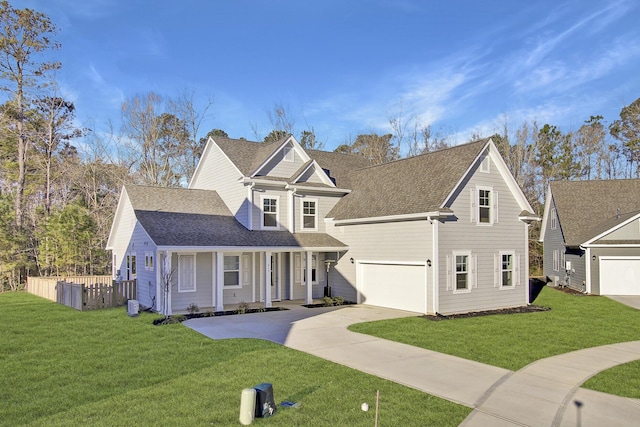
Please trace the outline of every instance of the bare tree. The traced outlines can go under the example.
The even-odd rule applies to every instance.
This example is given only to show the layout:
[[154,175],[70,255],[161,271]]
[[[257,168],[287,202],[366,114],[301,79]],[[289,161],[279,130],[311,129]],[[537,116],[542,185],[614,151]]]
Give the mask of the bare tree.
[[196,107],[195,96],[195,91],[185,91],[175,99],[169,100],[169,110],[184,123],[190,137],[184,143],[185,154],[182,158],[181,175],[188,180],[192,177],[207,140],[200,138],[200,128],[202,123],[208,116],[209,111],[214,103],[213,99],[209,98],[201,110]]
[[191,136],[184,121],[171,112],[166,112],[161,96],[151,92],[144,97],[137,96],[125,102],[122,107],[123,130],[128,138],[133,144],[132,151],[138,157],[132,162],[137,165],[140,182],[146,185],[165,186],[177,186],[186,184],[186,178],[183,174],[184,158],[189,155],[188,147]]

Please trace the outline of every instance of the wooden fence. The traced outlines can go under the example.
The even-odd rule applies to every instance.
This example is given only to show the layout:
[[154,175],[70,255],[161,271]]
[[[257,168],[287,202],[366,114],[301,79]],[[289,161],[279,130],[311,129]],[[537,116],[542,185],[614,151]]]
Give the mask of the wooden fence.
[[[62,280],[58,278],[29,278],[27,288],[28,292],[38,295],[79,310],[90,310],[114,307],[125,305],[129,299],[136,299],[136,280],[113,282],[110,276],[84,276],[72,279],[81,280],[85,283],[75,283],[66,278]],[[49,297],[53,292],[54,298]]]
[[110,275],[105,275],[101,276],[71,276],[49,277],[27,277],[26,291],[35,295],[54,301],[58,301],[56,286],[58,281],[62,281],[80,284],[91,285],[101,283],[111,283],[112,279]]

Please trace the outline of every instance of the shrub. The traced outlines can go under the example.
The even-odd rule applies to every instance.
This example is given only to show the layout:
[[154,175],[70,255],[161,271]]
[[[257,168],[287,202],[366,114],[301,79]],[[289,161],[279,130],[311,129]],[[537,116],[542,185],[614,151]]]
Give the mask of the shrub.
[[197,304],[192,302],[192,303],[189,304],[186,309],[188,313],[192,315],[199,312],[200,311],[198,306]]
[[344,304],[344,298],[340,296],[337,296],[333,297],[333,304],[337,306],[340,306]]
[[327,296],[326,296],[322,298],[322,302],[325,307],[328,307],[333,306],[334,302],[332,298]]
[[238,314],[245,314],[249,308],[249,304],[247,302],[243,301],[242,300],[235,311]]

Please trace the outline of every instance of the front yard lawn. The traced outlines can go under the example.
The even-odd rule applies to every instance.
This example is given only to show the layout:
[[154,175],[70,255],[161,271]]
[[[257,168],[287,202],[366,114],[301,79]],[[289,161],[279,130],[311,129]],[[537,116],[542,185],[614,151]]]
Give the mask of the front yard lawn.
[[[373,426],[376,389],[380,391],[380,425],[422,426],[427,425],[456,426],[470,413],[471,409],[267,341],[243,339],[213,341],[180,324],[155,326],[151,322],[159,316],[143,313],[137,318],[127,317],[125,308],[80,312],[25,293],[0,293],[0,426],[58,426],[81,425],[110,426],[122,425],[157,426],[237,426],[242,389],[264,382],[273,382],[276,403],[286,400],[302,403],[300,409],[280,408],[273,418],[255,420],[254,425],[286,426],[297,425],[332,426]],[[365,413],[359,408],[366,401],[371,409]]]
[[631,308],[604,297],[567,294],[547,286],[535,301],[536,305],[550,307],[552,310],[530,313],[493,315],[435,321],[420,317],[412,317],[351,325],[350,330],[441,352],[512,370],[517,370],[536,360],[580,349],[619,342],[640,340],[640,311]]

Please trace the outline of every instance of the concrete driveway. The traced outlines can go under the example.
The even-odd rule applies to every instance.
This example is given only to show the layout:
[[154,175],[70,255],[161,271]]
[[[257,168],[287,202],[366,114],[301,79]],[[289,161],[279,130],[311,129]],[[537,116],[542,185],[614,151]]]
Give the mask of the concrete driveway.
[[607,296],[607,298],[608,298],[631,307],[640,310],[640,296]]
[[411,316],[416,313],[366,306],[352,306],[309,309],[293,305],[286,311],[194,319],[186,321],[185,325],[213,339],[236,338],[257,338],[270,340],[307,353],[459,403],[475,409],[462,424],[467,427],[488,426],[577,426],[578,412],[572,407],[575,400],[582,400],[580,427],[608,425],[614,426],[636,425],[640,417],[640,400],[618,397],[579,388],[585,380],[603,370],[621,363],[640,359],[640,341],[602,346],[539,360],[516,372],[436,352],[349,331],[346,327],[355,323]]

